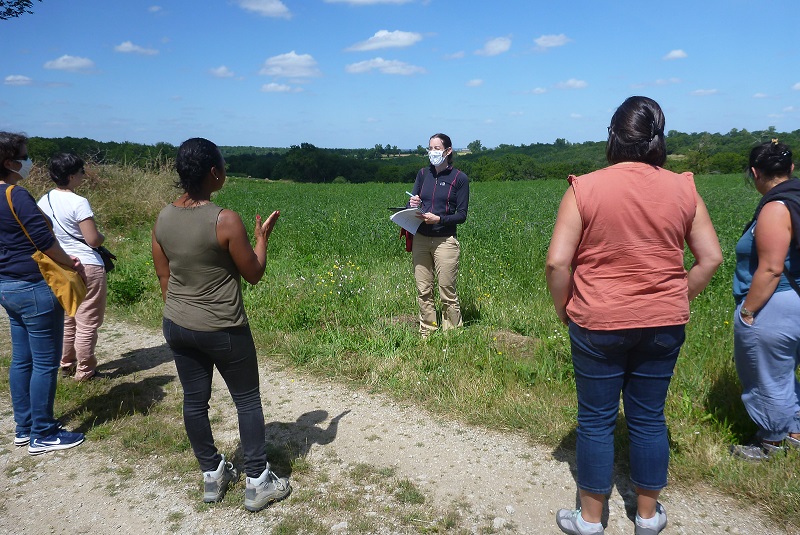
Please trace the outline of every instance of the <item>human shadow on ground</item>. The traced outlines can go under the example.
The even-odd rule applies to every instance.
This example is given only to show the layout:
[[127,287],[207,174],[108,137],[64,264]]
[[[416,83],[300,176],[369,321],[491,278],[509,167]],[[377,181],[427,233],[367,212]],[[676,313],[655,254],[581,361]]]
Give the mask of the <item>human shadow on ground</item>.
[[[137,382],[128,382],[116,385],[107,391],[88,398],[81,404],[61,415],[60,419],[66,422],[70,422],[70,427],[79,432],[85,432],[92,428],[114,420],[138,414],[147,415],[165,396],[164,386],[174,381],[174,376],[160,375],[145,378]],[[72,423],[73,419],[77,424]]]
[[173,360],[173,356],[169,347],[166,343],[158,346],[137,349],[123,353],[117,358],[113,360],[105,362],[101,361],[97,367],[97,371],[102,374],[114,378],[131,374],[154,368],[160,365]]
[[[634,485],[630,480],[629,449],[629,439],[624,416],[620,415],[617,420],[614,436],[615,459],[612,480],[612,492],[614,487],[623,499],[626,515],[633,522],[637,511],[637,496]],[[565,504],[563,508],[580,508],[580,496],[577,484],[577,472],[576,451],[577,425],[564,437],[552,453],[553,457],[558,461],[567,463],[576,485],[574,504]],[[609,510],[607,499],[603,508],[601,521],[604,526],[608,526]],[[669,437],[671,451],[677,450],[677,446]],[[612,494],[608,493],[606,499]]]
[[705,401],[705,409],[708,414],[713,415],[716,422],[724,422],[730,431],[741,443],[745,443],[751,439],[757,431],[757,427],[750,418],[741,400],[742,388],[734,366],[720,366],[718,374],[712,379],[712,383]]
[[267,446],[267,457],[271,468],[278,476],[287,477],[291,475],[293,462],[297,459],[307,456],[314,444],[323,445],[332,443],[336,437],[340,420],[351,411],[346,410],[331,419],[326,427],[321,426],[329,416],[327,411],[319,409],[307,412],[298,417],[296,421],[290,422],[273,421],[266,424],[265,429],[265,435]]

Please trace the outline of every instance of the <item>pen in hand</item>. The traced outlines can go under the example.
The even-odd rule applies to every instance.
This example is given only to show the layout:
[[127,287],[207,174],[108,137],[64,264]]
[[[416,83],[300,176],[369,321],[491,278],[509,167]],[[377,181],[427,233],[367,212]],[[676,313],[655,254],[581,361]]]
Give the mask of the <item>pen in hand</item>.
[[410,196],[412,200],[416,197],[417,201],[418,199],[418,203],[415,207],[411,202],[409,204],[412,208],[416,208],[418,212],[422,212],[422,204],[421,199],[417,196],[413,195],[411,192],[407,191],[405,193]]

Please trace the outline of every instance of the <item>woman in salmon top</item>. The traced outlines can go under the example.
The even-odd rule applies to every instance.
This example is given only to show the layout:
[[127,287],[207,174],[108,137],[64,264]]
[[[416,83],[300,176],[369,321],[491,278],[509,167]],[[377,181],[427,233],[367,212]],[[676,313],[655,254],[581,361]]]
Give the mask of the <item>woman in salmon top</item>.
[[[636,535],[657,535],[667,524],[666,512],[657,499],[667,480],[669,449],[664,409],[667,391],[684,337],[684,328],[689,319],[689,302],[706,287],[722,260],[721,250],[705,205],[695,189],[692,173],[677,174],[661,168],[666,159],[663,111],[654,100],[639,96],[627,99],[614,113],[609,127],[606,154],[610,166],[584,176],[572,177],[559,209],[546,262],[546,279],[558,317],[569,328],[578,402],[577,454],[577,481],[581,504],[577,510],[559,509],[556,520],[562,532],[578,535],[605,533],[600,519],[606,497],[611,492],[614,457],[614,432],[622,394],[630,443],[630,477],[638,493],[635,529]],[[684,268],[684,242],[697,260],[687,273]]]

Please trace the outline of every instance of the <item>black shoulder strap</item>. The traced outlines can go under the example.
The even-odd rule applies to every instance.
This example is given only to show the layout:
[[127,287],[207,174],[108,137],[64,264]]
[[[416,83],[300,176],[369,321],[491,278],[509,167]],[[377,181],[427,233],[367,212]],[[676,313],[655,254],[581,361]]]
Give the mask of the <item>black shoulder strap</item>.
[[53,215],[53,218],[62,230],[68,235],[74,239],[93,249],[84,239],[79,238],[75,236],[65,229],[56,216],[55,211],[50,200],[50,192],[48,192],[47,195],[48,204],[50,205],[51,211]]

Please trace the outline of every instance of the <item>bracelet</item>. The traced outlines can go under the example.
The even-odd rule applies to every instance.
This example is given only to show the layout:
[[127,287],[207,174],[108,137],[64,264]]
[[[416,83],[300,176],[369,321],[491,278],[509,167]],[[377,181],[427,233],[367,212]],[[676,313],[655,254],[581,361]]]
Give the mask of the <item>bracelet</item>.
[[742,306],[741,310],[740,311],[740,315],[743,317],[747,317],[754,318],[755,314],[751,311]]

